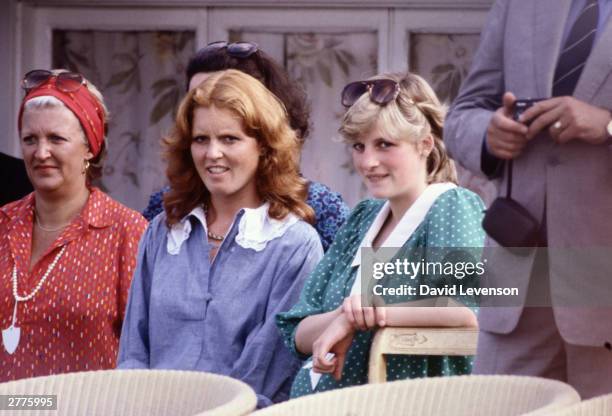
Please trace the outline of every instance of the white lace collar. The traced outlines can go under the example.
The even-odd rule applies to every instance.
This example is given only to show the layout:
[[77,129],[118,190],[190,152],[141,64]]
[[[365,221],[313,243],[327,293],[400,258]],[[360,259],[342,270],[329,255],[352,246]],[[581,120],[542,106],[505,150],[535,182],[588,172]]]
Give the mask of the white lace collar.
[[[238,225],[238,233],[235,239],[236,243],[245,248],[261,251],[265,248],[268,242],[283,235],[290,226],[300,220],[295,214],[290,213],[281,220],[271,219],[268,214],[269,203],[266,203],[257,208],[243,208],[238,212],[236,217],[240,217],[240,221]],[[167,246],[167,252],[172,255],[178,255],[182,244],[189,238],[192,230],[192,226],[189,217],[192,216],[198,220],[204,229],[205,233],[208,233],[206,218],[204,210],[200,205],[194,209],[177,223],[172,226],[168,233]],[[234,222],[229,228],[232,229]]]

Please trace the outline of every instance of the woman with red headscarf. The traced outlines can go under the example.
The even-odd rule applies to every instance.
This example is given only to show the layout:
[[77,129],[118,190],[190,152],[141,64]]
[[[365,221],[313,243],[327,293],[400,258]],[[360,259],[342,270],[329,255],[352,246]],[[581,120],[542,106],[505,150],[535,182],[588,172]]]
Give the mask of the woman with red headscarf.
[[22,378],[78,371],[114,368],[125,307],[139,240],[146,227],[146,221],[140,214],[125,207],[91,185],[91,181],[100,176],[105,149],[107,111],[100,92],[80,74],[63,71],[34,70],[27,73],[22,82],[26,95],[21,104],[18,122],[20,144],[25,164],[34,192],[21,199],[0,208],[0,327],[2,331],[2,347],[0,351],[0,382]]

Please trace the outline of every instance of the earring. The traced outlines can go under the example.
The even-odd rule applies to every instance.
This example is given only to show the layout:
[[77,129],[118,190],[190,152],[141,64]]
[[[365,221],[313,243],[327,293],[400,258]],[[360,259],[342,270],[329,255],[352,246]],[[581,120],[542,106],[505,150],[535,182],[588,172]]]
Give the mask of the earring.
[[88,169],[89,169],[90,165],[90,164],[89,160],[85,159],[84,168],[82,172],[84,174],[86,174]]

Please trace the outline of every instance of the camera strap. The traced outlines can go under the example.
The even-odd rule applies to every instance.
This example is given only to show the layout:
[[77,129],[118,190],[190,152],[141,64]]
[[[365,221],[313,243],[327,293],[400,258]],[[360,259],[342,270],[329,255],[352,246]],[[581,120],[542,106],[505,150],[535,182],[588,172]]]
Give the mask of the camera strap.
[[512,186],[512,177],[513,161],[508,159],[507,164],[507,184],[506,197],[509,199],[513,199],[511,198]]

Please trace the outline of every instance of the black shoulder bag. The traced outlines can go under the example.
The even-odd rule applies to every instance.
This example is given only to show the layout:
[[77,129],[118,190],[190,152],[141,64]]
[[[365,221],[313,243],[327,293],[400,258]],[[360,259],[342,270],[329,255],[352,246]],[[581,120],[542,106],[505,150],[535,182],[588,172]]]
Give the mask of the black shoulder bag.
[[[539,240],[539,223],[525,208],[511,197],[512,185],[512,160],[506,162],[508,171],[507,182],[507,192],[505,197],[499,197],[495,199],[491,205],[486,211],[482,223],[483,228],[491,238],[501,245],[508,248],[523,247],[534,247],[538,246]],[[522,254],[528,254],[527,250],[515,250],[515,252]]]

